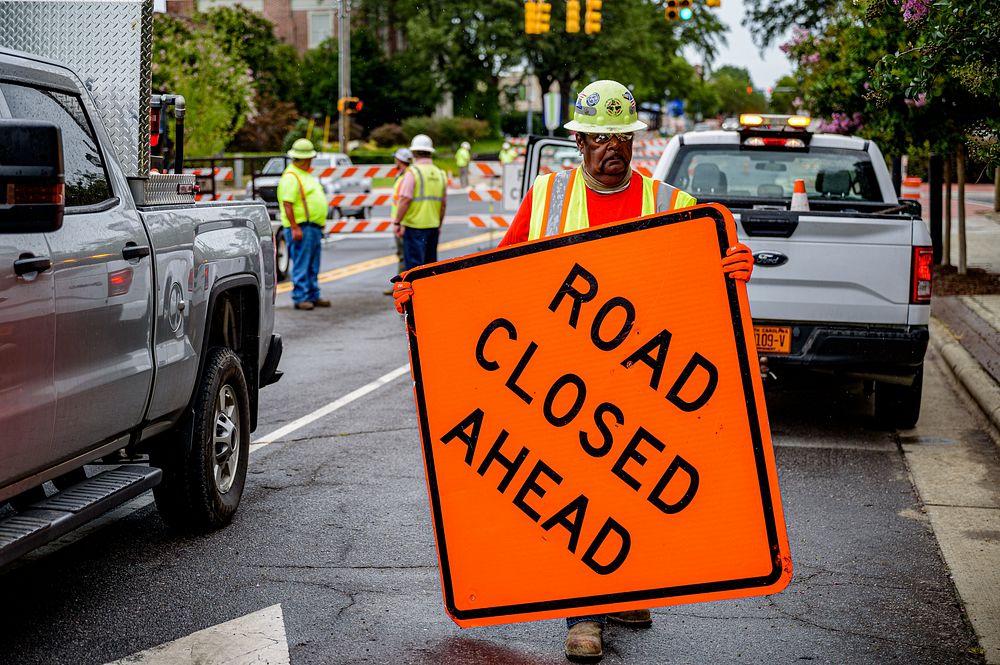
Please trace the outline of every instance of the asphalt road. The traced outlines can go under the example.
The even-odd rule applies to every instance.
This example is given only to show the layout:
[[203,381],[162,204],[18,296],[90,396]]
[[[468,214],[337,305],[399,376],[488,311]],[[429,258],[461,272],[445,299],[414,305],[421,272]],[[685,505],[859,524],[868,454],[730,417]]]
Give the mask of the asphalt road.
[[[512,663],[516,665],[562,663],[562,620],[461,630],[443,612],[411,386],[406,372],[327,415],[254,452],[242,506],[230,527],[204,537],[179,536],[165,528],[151,505],[120,516],[85,538],[0,572],[0,663],[106,663],[280,603],[291,663]],[[817,381],[773,386],[767,400],[795,574],[789,588],[776,596],[657,609],[652,630],[633,632],[612,627],[607,634],[605,663],[978,663],[982,658],[911,480],[900,442],[921,442],[922,425],[908,433],[881,431],[874,425],[870,401],[853,385]],[[382,292],[394,271],[387,266],[344,276],[322,286],[334,307],[305,313],[292,310],[287,292],[278,298],[277,328],[285,340],[284,380],[263,391],[257,440],[408,363],[401,321]],[[924,400],[934,406],[934,433],[926,445],[985,439],[930,358]],[[394,253],[391,238],[342,239],[326,246],[324,271]],[[474,235],[461,225],[447,225],[442,243]],[[444,256],[487,248],[485,238]]]

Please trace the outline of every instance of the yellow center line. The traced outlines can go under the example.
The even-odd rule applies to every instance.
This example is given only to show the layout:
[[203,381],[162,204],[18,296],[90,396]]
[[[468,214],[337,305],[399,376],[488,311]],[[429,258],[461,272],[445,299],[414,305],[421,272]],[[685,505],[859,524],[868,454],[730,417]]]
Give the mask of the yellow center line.
[[[352,264],[320,273],[318,277],[319,283],[325,283],[341,279],[367,271],[376,269],[398,263],[398,257],[394,254]],[[489,240],[495,237],[495,232],[487,232],[470,237],[446,242],[439,245],[438,251],[446,251],[465,247]],[[277,285],[277,294],[286,293],[291,291],[293,287],[289,281]]]

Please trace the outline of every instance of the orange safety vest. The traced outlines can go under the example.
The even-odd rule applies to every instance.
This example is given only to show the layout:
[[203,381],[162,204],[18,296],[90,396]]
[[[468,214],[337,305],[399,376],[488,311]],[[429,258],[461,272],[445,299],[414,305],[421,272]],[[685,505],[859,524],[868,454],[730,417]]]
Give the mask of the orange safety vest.
[[[586,190],[581,173],[582,167],[538,176],[533,183],[531,213],[528,239],[532,240],[565,232],[588,228],[590,226],[586,200]],[[675,187],[642,175],[643,188],[641,216],[692,206],[698,203],[693,196]]]

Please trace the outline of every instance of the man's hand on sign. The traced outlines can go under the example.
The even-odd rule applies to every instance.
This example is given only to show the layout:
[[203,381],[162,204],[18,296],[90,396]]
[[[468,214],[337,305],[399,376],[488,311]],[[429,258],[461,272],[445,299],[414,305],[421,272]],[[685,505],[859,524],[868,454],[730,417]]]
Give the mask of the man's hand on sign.
[[749,247],[742,243],[739,243],[727,249],[726,256],[722,261],[723,272],[731,278],[737,280],[746,282],[750,279],[753,268],[754,262],[753,256]]
[[395,282],[393,292],[394,304],[397,312],[403,315],[405,305],[409,302],[413,294],[413,291],[410,282],[404,281]]

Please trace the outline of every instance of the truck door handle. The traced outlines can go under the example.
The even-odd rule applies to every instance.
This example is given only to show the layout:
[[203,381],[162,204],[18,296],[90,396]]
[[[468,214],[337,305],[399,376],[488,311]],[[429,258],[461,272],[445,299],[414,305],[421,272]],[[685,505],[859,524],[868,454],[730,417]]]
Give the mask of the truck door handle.
[[35,272],[43,272],[50,269],[53,265],[49,257],[36,257],[30,254],[26,254],[21,256],[18,260],[15,260],[13,265],[16,275],[21,276]]
[[139,246],[133,243],[129,243],[122,249],[122,255],[125,260],[138,260],[150,255],[150,248],[147,246]]

